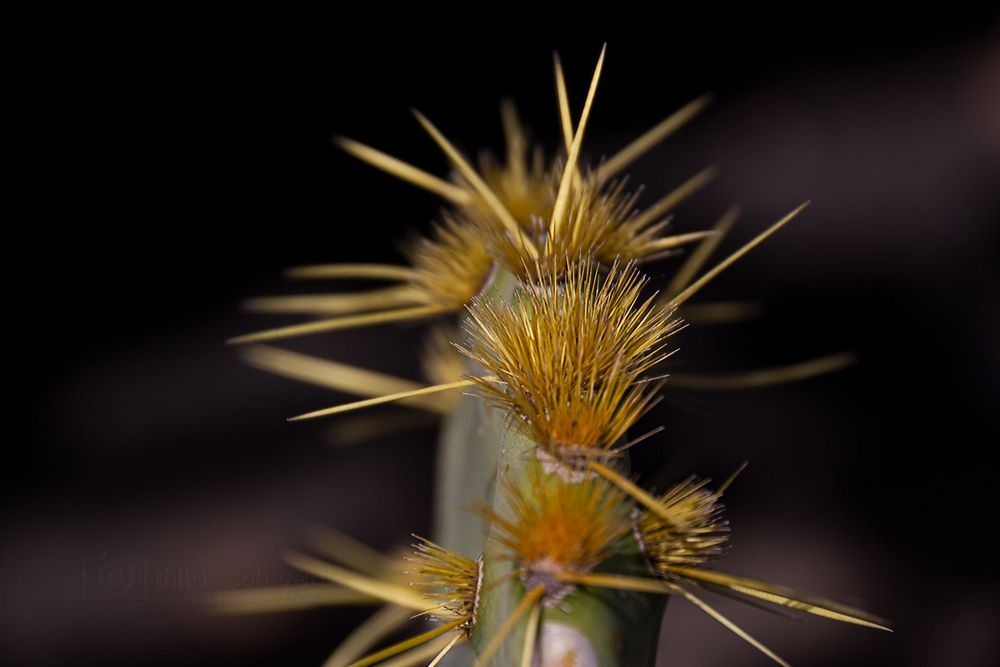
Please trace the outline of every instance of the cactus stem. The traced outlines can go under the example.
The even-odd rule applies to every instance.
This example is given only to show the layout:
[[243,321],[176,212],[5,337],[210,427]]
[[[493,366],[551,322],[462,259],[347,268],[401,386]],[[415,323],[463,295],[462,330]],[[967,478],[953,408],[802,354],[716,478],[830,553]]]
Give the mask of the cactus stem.
[[519,619],[540,601],[545,592],[544,587],[538,586],[526,594],[503,622],[478,656],[475,667],[485,667],[490,661],[516,626]]

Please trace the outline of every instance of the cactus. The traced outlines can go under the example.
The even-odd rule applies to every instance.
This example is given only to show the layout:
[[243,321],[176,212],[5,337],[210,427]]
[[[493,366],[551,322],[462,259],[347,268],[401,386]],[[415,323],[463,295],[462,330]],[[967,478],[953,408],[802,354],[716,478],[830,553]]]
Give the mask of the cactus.
[[[446,181],[357,142],[343,138],[337,143],[352,155],[441,196],[449,205],[433,235],[410,248],[411,266],[345,265],[302,267],[293,272],[305,278],[363,278],[401,283],[361,294],[257,299],[251,309],[319,315],[321,319],[236,337],[232,344],[268,341],[347,328],[454,315],[462,322],[461,332],[450,336],[458,357],[428,365],[429,386],[261,347],[249,347],[248,361],[265,369],[365,396],[363,400],[307,413],[292,420],[321,418],[398,400],[443,415],[435,503],[436,541],[418,538],[402,578],[372,564],[382,558],[351,557],[360,548],[338,537],[327,555],[341,564],[290,554],[289,563],[331,583],[330,589],[388,605],[332,656],[329,665],[426,664],[625,666],[655,665],[657,638],[665,605],[672,596],[694,604],[779,664],[788,663],[710,606],[703,593],[717,593],[754,603],[764,603],[873,628],[888,629],[885,622],[862,611],[763,582],[706,568],[729,541],[721,496],[735,476],[716,487],[691,476],[658,495],[637,485],[629,469],[628,450],[659,431],[636,436],[630,431],[659,399],[672,335],[682,327],[687,302],[712,279],[804,210],[801,205],[709,271],[700,270],[737,215],[730,208],[711,231],[666,235],[665,213],[712,178],[710,170],[700,173],[644,211],[636,212],[636,198],[616,176],[647,150],[695,116],[708,102],[700,98],[672,115],[594,170],[581,163],[581,145],[604,61],[602,49],[580,117],[573,123],[561,63],[554,62],[564,147],[558,158],[546,164],[538,152],[529,160],[527,142],[511,105],[501,110],[508,144],[505,164],[487,156],[476,169],[427,118],[417,113],[417,120],[451,160],[456,173]],[[638,267],[690,244],[698,244],[663,291],[655,295]],[[747,383],[794,379],[840,367],[846,358],[837,356],[752,376]],[[363,657],[365,651],[402,625],[413,611],[429,623],[416,635]],[[242,604],[237,610],[265,609],[268,604]]]

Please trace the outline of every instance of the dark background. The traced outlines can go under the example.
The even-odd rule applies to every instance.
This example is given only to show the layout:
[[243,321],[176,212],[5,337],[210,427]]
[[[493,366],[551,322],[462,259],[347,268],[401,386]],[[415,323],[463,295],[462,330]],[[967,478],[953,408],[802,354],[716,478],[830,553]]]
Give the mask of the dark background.
[[[861,361],[847,372],[782,388],[738,393],[674,392],[648,421],[668,429],[636,450],[635,468],[660,487],[691,471],[721,477],[745,458],[752,464],[728,496],[735,547],[724,568],[862,605],[894,622],[893,636],[811,619],[804,625],[719,603],[721,607],[794,664],[986,665],[995,662],[1000,614],[993,548],[1000,369],[1000,51],[995,7],[949,7],[949,15],[874,15],[871,8],[746,13],[670,11],[656,18],[624,5],[606,8],[624,21],[561,24],[507,7],[453,29],[386,10],[377,16],[163,15],[60,16],[58,22],[25,26],[27,45],[14,62],[8,105],[19,119],[7,128],[17,158],[5,248],[7,387],[0,580],[5,591],[0,652],[6,664],[319,664],[365,610],[321,610],[265,617],[219,618],[204,615],[190,602],[205,590],[302,580],[279,560],[282,549],[303,547],[308,527],[325,522],[383,549],[430,530],[433,428],[346,449],[329,445],[330,422],[288,425],[283,418],[345,398],[244,368],[222,339],[276,322],[238,311],[242,297],[283,292],[280,269],[309,262],[399,261],[398,242],[410,229],[427,229],[438,202],[341,154],[329,142],[340,132],[442,174],[447,163],[407,112],[417,106],[465,148],[501,147],[498,100],[511,95],[546,147],[558,141],[550,53],[561,51],[577,110],[602,41],[610,48],[584,151],[596,161],[705,90],[718,95],[710,111],[634,166],[633,179],[647,186],[648,201],[708,164],[720,164],[720,180],[676,211],[678,231],[706,228],[731,201],[746,211],[726,249],[732,249],[806,198],[814,201],[807,213],[705,291],[706,299],[763,298],[766,317],[739,326],[690,328],[677,338],[683,370],[734,370],[853,349]],[[698,612],[673,603],[661,638],[664,665],[767,664],[765,659]],[[321,335],[289,346],[416,378],[420,326]],[[106,606],[90,577],[107,561],[139,573],[133,604]],[[654,276],[669,276],[670,261],[652,268]]]

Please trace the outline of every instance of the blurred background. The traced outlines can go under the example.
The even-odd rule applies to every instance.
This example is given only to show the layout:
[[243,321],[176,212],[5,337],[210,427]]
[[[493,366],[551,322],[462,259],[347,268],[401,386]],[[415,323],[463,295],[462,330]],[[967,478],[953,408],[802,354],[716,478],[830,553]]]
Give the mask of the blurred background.
[[[717,94],[711,109],[635,165],[631,182],[646,185],[646,204],[710,163],[720,165],[719,180],[676,210],[675,230],[705,229],[733,201],[745,214],[722,250],[731,250],[807,198],[811,209],[705,290],[705,299],[760,299],[764,316],[738,325],[691,327],[678,336],[678,371],[725,371],[776,365],[850,349],[860,360],[850,370],[793,385],[749,392],[673,392],[646,421],[667,431],[635,449],[634,469],[659,488],[691,472],[722,478],[745,458],[751,465],[727,495],[735,545],[724,568],[859,605],[893,621],[893,636],[810,618],[804,625],[723,602],[719,606],[792,663],[814,665],[989,665],[1000,648],[1000,587],[993,551],[1000,375],[1000,38],[995,5],[903,16],[844,7],[742,14],[669,10],[659,19],[622,6],[608,8],[626,20],[565,25],[507,7],[486,31],[481,17],[459,28],[402,15],[277,17],[266,15],[65,16],[32,29],[32,48],[21,54],[10,99],[19,119],[8,131],[28,148],[19,164],[6,248],[8,390],[2,427],[5,447],[0,574],[4,595],[0,656],[5,664],[318,665],[369,610],[325,609],[269,616],[212,617],[193,604],[208,590],[306,581],[280,561],[283,549],[302,548],[312,526],[326,524],[386,550],[430,529],[434,426],[346,448],[333,445],[334,420],[289,425],[284,418],[347,398],[247,368],[223,339],[287,320],[240,313],[243,297],[291,292],[279,274],[284,267],[315,262],[397,262],[408,231],[428,229],[439,202],[340,153],[329,139],[343,133],[441,174],[447,162],[408,114],[418,107],[460,146],[503,148],[497,106],[504,95],[516,100],[536,139],[550,150],[559,140],[550,56],[560,50],[577,111],[602,42],[609,51],[584,150],[595,162],[706,90]],[[701,613],[675,601],[668,608],[660,645],[663,665],[767,665],[766,660]],[[286,346],[417,379],[421,325],[318,335]],[[110,565],[124,594],[110,598],[95,574]],[[676,259],[650,267],[655,279],[668,278]],[[406,408],[385,408],[384,420],[408,419]]]

